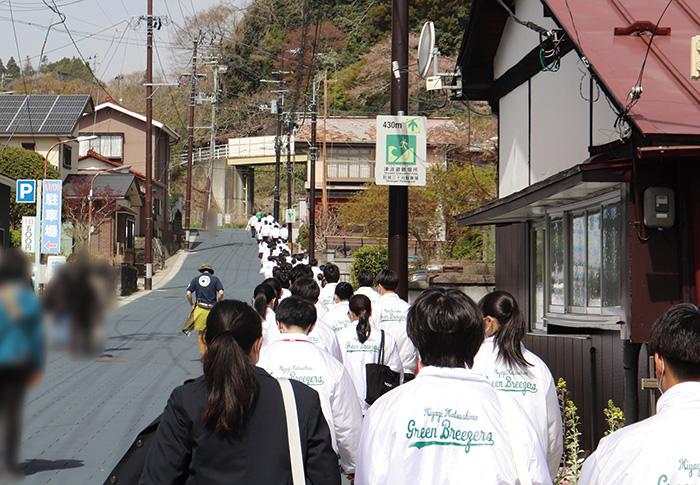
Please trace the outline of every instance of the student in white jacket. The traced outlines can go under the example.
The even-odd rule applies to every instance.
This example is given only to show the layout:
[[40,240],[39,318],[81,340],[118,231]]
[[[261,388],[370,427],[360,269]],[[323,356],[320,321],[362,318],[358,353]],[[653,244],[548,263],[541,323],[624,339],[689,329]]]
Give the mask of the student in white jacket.
[[373,317],[375,325],[392,335],[397,343],[401,357],[406,380],[410,380],[416,372],[417,356],[416,350],[406,331],[407,316],[410,305],[399,297],[395,291],[398,285],[398,276],[393,270],[384,269],[376,276],[377,287],[381,296],[373,312]]
[[555,385],[549,368],[539,357],[525,348],[522,342],[526,330],[525,321],[513,296],[506,291],[495,291],[484,296],[478,305],[484,318],[486,330],[486,338],[474,360],[473,370],[480,372],[485,376],[495,390],[509,394],[526,410],[536,428],[545,451],[550,475],[555,476],[560,465],[563,447],[561,414]]
[[[359,450],[355,483],[359,485],[372,484],[470,484],[489,485],[524,483],[518,477],[511,447],[519,451],[533,484],[552,484],[537,433],[523,409],[507,395],[500,397],[481,374],[468,369],[484,338],[483,320],[475,303],[459,290],[427,290],[414,303],[408,316],[408,333],[419,351],[422,367],[416,378],[379,398],[370,408],[365,416]],[[509,427],[505,423],[501,402],[509,405]]]
[[353,290],[352,285],[346,282],[339,282],[335,288],[334,300],[335,302],[328,310],[323,319],[336,333],[341,330],[351,325],[351,322],[348,313],[349,308],[348,303],[353,294]]
[[277,325],[277,321],[275,313],[273,309],[277,302],[277,296],[274,288],[266,283],[263,282],[255,287],[253,297],[253,306],[261,317],[263,326],[263,345],[266,345],[265,336],[271,327]]
[[[352,324],[336,333],[340,347],[343,364],[348,371],[354,383],[363,411],[365,411],[370,407],[366,400],[367,388],[366,364],[378,363],[382,340],[382,331],[369,323],[372,310],[370,299],[364,295],[354,295],[349,299],[348,312]],[[397,346],[395,341],[388,332],[384,332],[383,364],[388,366],[392,370],[402,375],[403,368]]]
[[373,306],[377,305],[378,301],[381,296],[372,286],[374,282],[374,275],[370,270],[364,269],[357,273],[357,279],[359,286],[355,294],[362,294],[366,296],[370,299]]
[[643,421],[623,427],[601,440],[596,450],[584,463],[579,481],[580,485],[634,485],[646,483],[657,485],[700,484],[700,447],[698,439],[700,435],[700,343],[700,310],[693,304],[679,304],[671,308],[654,323],[648,343],[649,354],[654,356],[656,375],[662,395],[657,402],[657,414]]
[[[314,326],[309,333],[309,340],[318,347],[327,352],[339,361],[342,361],[342,358],[338,341],[335,332],[321,319],[317,318]],[[312,279],[308,278],[303,278],[296,281],[292,287],[292,294],[312,303],[312,304],[317,300],[319,292],[318,287]],[[264,342],[271,343],[281,338],[282,334],[276,324],[268,329],[270,330],[265,334]]]
[[328,423],[334,448],[340,458],[340,464],[346,473],[351,474],[355,472],[356,455],[362,421],[362,413],[358,398],[351,378],[340,362],[310,342],[308,335],[316,320],[316,312],[312,304],[296,296],[292,296],[281,302],[277,308],[278,325],[283,337],[264,349],[258,365],[266,370],[274,377],[287,377],[304,383],[318,392],[324,416]]
[[321,290],[319,301],[327,307],[333,306],[334,300],[335,288],[340,279],[340,271],[337,265],[328,262],[323,269],[323,273],[325,284]]

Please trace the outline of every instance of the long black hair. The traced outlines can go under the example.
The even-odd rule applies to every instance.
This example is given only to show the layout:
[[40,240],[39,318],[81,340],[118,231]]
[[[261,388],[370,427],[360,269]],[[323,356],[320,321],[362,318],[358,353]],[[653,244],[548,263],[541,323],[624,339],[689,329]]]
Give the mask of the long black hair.
[[528,367],[532,365],[525,359],[521,347],[521,342],[526,332],[526,324],[515,299],[511,294],[505,291],[495,291],[483,297],[479,303],[479,308],[484,318],[489,316],[497,320],[500,328],[494,333],[494,340],[498,349],[499,358],[506,362],[511,367],[521,366]]
[[224,300],[215,304],[208,316],[205,337],[208,348],[203,357],[203,369],[208,391],[208,400],[203,419],[206,426],[218,433],[228,433],[239,434],[246,414],[251,408],[258,390],[257,374],[253,363],[248,356],[254,344],[262,335],[262,320],[256,311],[246,303],[235,300]]
[[368,339],[371,333],[370,317],[371,313],[371,301],[367,296],[360,294],[354,294],[349,301],[349,308],[359,319],[356,328],[357,335],[360,342],[363,343]]
[[266,314],[269,303],[274,299],[277,298],[277,294],[273,288],[273,287],[264,282],[255,287],[253,296],[255,309],[263,320],[266,318]]

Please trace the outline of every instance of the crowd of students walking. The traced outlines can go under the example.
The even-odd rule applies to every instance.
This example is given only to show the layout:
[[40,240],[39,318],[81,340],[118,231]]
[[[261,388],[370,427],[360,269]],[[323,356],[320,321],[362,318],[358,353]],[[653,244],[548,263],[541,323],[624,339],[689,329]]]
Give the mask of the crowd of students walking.
[[[366,270],[357,274],[359,289],[341,281],[339,268],[331,263],[319,268],[301,255],[292,256],[285,242],[264,235],[259,242],[263,281],[252,290],[250,303],[228,300],[217,302],[209,312],[204,333],[203,376],[176,389],[169,400],[141,478],[141,484],[190,483],[269,483],[340,483],[341,472],[358,484],[458,483],[489,484],[550,484],[557,473],[562,457],[562,421],[552,376],[545,363],[522,344],[527,324],[513,296],[500,290],[486,295],[478,304],[459,290],[431,289],[422,293],[411,306],[397,295],[398,276],[388,269],[374,275]],[[595,453],[586,463],[580,483],[640,483],[619,472],[615,482],[603,480],[610,457]],[[380,363],[399,376],[400,385],[378,398],[370,381],[370,366]],[[679,364],[673,346],[664,340],[655,344],[665,358],[661,379],[662,390],[677,384]],[[680,360],[696,371],[700,368],[700,345],[696,344]],[[297,417],[290,413],[281,382],[291,380]],[[700,312],[694,307],[692,334],[700,337]],[[686,385],[687,395],[699,390]],[[292,443],[301,443],[296,454]]]

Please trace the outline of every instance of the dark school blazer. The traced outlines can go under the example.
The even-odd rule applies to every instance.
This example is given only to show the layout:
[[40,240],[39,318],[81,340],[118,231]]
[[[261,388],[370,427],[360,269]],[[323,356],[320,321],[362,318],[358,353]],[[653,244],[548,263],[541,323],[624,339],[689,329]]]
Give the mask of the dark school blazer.
[[[152,485],[184,483],[188,485],[199,484],[292,484],[285,411],[279,383],[265,371],[256,367],[259,385],[259,391],[251,409],[246,416],[240,436],[215,434],[202,423],[208,395],[204,375],[175,389],[171,395],[157,428],[154,441],[149,447],[139,484]],[[340,476],[337,457],[332,447],[329,429],[321,409],[317,392],[304,384],[291,380],[298,411],[302,447],[307,483],[340,485]]]

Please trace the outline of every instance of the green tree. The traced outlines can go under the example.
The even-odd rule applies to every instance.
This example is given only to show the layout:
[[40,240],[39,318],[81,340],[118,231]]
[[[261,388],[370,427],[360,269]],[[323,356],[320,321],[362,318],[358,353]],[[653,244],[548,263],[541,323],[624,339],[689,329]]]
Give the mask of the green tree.
[[[477,207],[492,199],[495,195],[496,181],[495,167],[475,167],[470,164],[455,163],[446,169],[435,164],[429,168],[426,187],[409,187],[409,235],[416,239],[425,256],[433,251],[433,245],[428,241],[441,239],[444,233],[446,244],[445,251],[447,256],[482,259],[485,242],[481,233],[470,228],[458,228],[454,215]],[[340,207],[340,223],[346,228],[369,237],[385,237],[388,231],[388,187],[368,184],[364,190],[355,194],[348,203]]]
[[357,275],[360,271],[365,269],[370,271],[376,276],[382,270],[388,268],[388,248],[385,246],[364,246],[351,253],[354,260],[351,266],[351,283],[355,289],[359,288],[359,284],[357,280]]
[[[0,173],[14,179],[34,179],[39,180],[44,178],[44,157],[33,151],[20,148],[8,147],[0,157]],[[36,215],[36,204],[17,204],[13,197],[10,206],[10,223],[13,229],[20,229],[22,216]],[[55,168],[49,164],[47,167],[47,179],[58,179],[59,175]]]
[[27,77],[34,77],[36,73],[36,71],[32,65],[31,60],[29,56],[26,56],[25,62],[22,70],[22,74]]
[[14,57],[10,57],[7,63],[6,68],[6,76],[8,81],[11,81],[19,79],[21,74],[20,67],[14,59]]
[[74,79],[79,79],[90,83],[94,81],[94,79],[89,67],[80,59],[75,57],[69,58],[64,56],[64,58],[56,62],[44,64],[41,68],[41,72],[54,74],[60,78],[69,80]]

